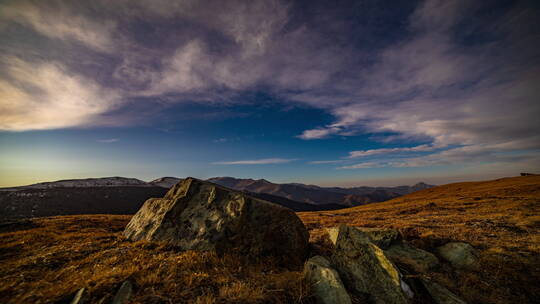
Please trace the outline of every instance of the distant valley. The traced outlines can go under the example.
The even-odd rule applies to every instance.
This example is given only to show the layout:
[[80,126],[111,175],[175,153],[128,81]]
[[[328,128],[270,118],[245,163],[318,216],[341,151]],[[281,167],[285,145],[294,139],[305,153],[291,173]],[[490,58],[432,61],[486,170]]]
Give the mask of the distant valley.
[[[173,177],[164,177],[148,182],[133,178],[117,177],[74,179],[39,183],[20,187],[0,188],[0,221],[8,221],[24,218],[63,215],[88,214],[134,214],[149,197],[162,197],[170,187],[183,179]],[[310,211],[333,210],[354,206],[385,201],[420,190],[433,187],[424,183],[419,183],[413,186],[385,187],[356,187],[352,188],[322,187],[297,183],[278,184],[262,179],[241,179],[230,177],[215,177],[207,180],[219,185],[247,193],[254,197],[284,206],[295,211]]]

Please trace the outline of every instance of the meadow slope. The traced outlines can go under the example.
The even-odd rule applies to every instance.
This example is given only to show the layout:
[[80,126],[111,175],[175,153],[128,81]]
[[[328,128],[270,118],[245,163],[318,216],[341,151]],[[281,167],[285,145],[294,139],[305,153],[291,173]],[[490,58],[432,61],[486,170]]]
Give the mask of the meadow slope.
[[[108,303],[122,282],[128,278],[135,283],[133,303],[312,303],[308,286],[302,281],[301,267],[292,265],[288,267],[278,266],[270,259],[251,261],[235,256],[217,256],[213,253],[183,252],[165,244],[126,241],[120,234],[131,216],[113,215],[83,215],[33,219],[0,227],[0,303],[67,303],[79,288],[86,287],[89,303]],[[356,226],[397,228],[407,240],[417,246],[433,252],[434,248],[451,240],[469,242],[479,251],[481,268],[474,271],[457,271],[445,264],[441,270],[426,275],[460,295],[469,303],[535,303],[540,296],[540,207],[540,176],[526,176],[483,182],[457,183],[424,190],[386,202],[333,211],[297,213],[311,232],[312,254],[325,254],[329,247],[323,228],[342,223]]]

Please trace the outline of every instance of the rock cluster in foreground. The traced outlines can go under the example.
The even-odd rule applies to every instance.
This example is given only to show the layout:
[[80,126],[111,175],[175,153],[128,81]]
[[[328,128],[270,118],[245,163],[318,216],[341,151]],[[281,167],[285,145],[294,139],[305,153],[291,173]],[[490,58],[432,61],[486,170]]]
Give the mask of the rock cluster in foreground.
[[[440,265],[437,257],[431,253],[412,246],[400,239],[399,234],[396,230],[388,229],[357,228],[344,225],[327,229],[330,240],[334,246],[331,255],[327,259],[321,256],[314,256],[306,262],[304,270],[304,277],[311,286],[312,292],[318,303],[325,304],[351,303],[351,298],[364,299],[367,303],[386,304],[402,304],[415,303],[419,301],[440,304],[466,304],[463,300],[442,286],[426,278],[421,274],[438,269]],[[397,264],[416,274],[416,279],[405,280]],[[455,249],[459,243],[451,243],[437,249],[445,257],[447,248]],[[463,249],[460,253],[466,254]]]
[[233,252],[253,257],[272,256],[292,262],[296,260],[302,262],[307,254],[309,235],[304,225],[293,211],[277,205],[251,197],[243,193],[231,190],[212,183],[192,178],[187,178],[171,188],[163,198],[154,198],[147,200],[141,208],[133,217],[124,231],[124,235],[131,240],[164,241],[186,250],[214,250],[219,253],[228,252]]

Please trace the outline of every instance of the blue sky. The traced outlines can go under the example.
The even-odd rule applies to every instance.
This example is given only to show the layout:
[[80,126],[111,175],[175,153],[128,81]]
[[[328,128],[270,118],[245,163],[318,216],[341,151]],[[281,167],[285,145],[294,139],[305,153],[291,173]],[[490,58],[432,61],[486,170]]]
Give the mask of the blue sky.
[[395,1],[391,5],[377,1],[112,1],[22,1],[2,1],[0,13],[0,186],[10,186],[57,179],[106,176],[128,176],[148,180],[163,176],[228,176],[262,178],[278,182],[298,182],[341,186],[410,184],[420,181],[440,183],[515,175],[522,171],[540,171],[540,98],[539,6],[533,1],[490,1],[482,4],[469,1]]

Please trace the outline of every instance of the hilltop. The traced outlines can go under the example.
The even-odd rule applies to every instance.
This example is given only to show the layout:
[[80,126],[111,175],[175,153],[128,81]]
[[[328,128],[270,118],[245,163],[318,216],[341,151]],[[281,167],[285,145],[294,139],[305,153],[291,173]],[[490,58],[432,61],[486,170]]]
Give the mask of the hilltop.
[[[0,227],[0,280],[0,298],[3,302],[14,303],[69,301],[78,289],[85,287],[94,301],[111,299],[122,282],[128,278],[135,282],[134,303],[166,303],[170,302],[213,303],[237,302],[244,303],[313,303],[308,286],[302,279],[301,269],[290,269],[279,266],[271,259],[261,259],[254,263],[237,256],[177,250],[174,246],[157,243],[128,241],[120,235],[131,217],[119,215],[83,215],[34,219]],[[434,248],[450,241],[468,242],[478,251],[480,268],[473,270],[457,270],[444,263],[442,269],[425,274],[433,280],[457,294],[469,303],[534,303],[540,295],[540,288],[537,283],[540,279],[540,176],[524,176],[490,181],[449,184],[419,191],[385,202],[332,211],[297,213],[310,231],[311,255],[325,255],[328,249],[328,241],[323,230],[341,223],[361,227],[385,227],[399,230],[403,238],[420,248],[434,253]]]

